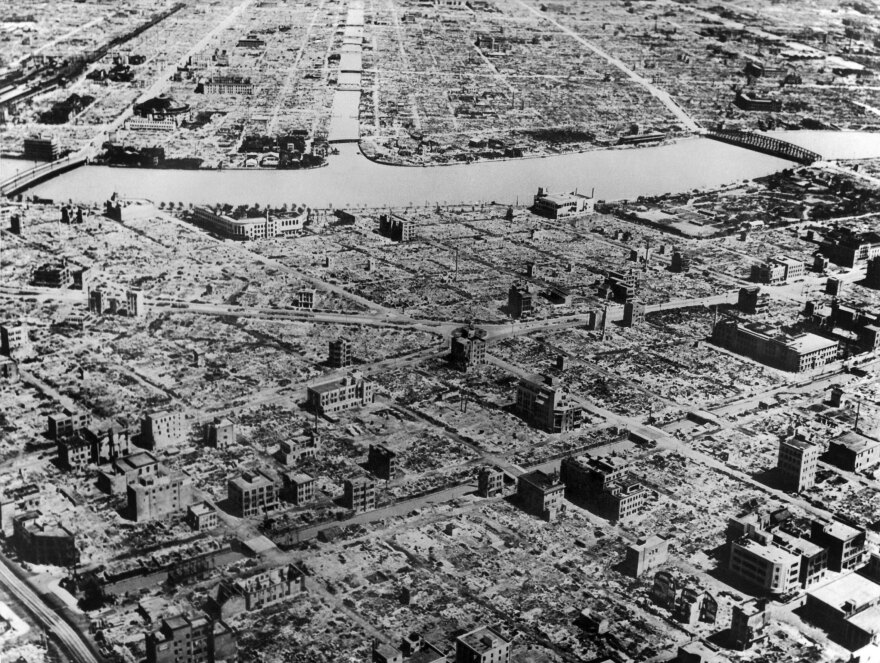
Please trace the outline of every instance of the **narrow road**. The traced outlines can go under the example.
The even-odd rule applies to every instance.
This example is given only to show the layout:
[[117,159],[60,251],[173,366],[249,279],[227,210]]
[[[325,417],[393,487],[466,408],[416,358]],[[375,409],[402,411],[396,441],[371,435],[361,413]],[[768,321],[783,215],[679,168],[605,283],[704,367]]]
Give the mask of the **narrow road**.
[[623,62],[585,39],[573,30],[561,24],[546,14],[531,6],[522,0],[517,0],[518,4],[532,13],[537,17],[550,23],[585,47],[606,60],[610,64],[618,68],[632,81],[642,86],[668,109],[675,117],[691,131],[696,132],[700,130],[700,126],[679,105],[675,103],[667,92],[659,88],[650,81],[638,75]]

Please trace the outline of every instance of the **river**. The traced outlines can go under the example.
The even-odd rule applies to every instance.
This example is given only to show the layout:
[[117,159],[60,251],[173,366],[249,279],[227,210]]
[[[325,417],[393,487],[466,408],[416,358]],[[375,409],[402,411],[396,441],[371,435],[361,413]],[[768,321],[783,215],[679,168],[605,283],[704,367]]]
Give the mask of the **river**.
[[[59,201],[102,202],[116,192],[125,197],[198,204],[221,202],[234,204],[257,203],[262,205],[303,204],[313,207],[401,206],[430,203],[491,202],[508,203],[528,201],[540,185],[558,191],[595,192],[596,198],[610,200],[712,187],[765,175],[794,165],[790,162],[704,138],[686,138],[671,144],[638,148],[598,150],[584,153],[436,167],[400,167],[377,164],[363,157],[354,143],[339,144],[340,154],[331,156],[327,167],[301,171],[240,170],[212,171],[147,170],[90,166],[80,168],[33,188],[29,193]],[[880,157],[880,134],[857,132],[801,132],[773,132],[779,137],[822,154],[826,159]]]

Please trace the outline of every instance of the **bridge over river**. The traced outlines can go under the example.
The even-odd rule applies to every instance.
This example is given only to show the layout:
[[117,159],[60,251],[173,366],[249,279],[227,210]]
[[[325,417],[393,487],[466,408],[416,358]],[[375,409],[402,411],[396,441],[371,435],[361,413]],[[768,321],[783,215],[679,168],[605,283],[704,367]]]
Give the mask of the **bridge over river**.
[[821,155],[778,138],[756,133],[734,130],[716,130],[705,132],[705,137],[777,157],[807,165],[823,159]]

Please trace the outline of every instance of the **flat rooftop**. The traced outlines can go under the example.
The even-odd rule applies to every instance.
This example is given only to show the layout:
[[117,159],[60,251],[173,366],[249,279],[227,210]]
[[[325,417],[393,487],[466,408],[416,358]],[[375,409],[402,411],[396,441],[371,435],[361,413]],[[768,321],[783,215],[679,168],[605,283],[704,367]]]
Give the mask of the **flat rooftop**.
[[865,606],[880,601],[880,585],[856,573],[851,573],[838,577],[823,585],[807,592],[808,595],[840,611],[845,603],[851,603],[856,609],[860,606]]
[[458,640],[465,644],[474,651],[481,654],[496,648],[509,644],[509,641],[504,638],[498,633],[492,629],[484,626],[474,630],[459,637]]
[[801,353],[807,353],[821,350],[837,346],[838,341],[825,338],[814,334],[807,333],[794,337],[785,344],[790,348]]
[[860,452],[880,445],[880,442],[871,439],[852,431],[840,435],[831,441],[832,444],[839,445],[855,452]]

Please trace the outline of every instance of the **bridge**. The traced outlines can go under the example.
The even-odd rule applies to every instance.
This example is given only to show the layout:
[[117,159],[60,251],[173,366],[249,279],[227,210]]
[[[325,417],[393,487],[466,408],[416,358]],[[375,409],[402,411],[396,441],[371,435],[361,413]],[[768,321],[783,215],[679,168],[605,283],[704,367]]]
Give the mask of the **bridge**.
[[18,194],[29,188],[58,175],[87,163],[88,157],[83,153],[69,155],[55,161],[43,163],[18,173],[0,182],[0,196],[10,197]]
[[705,137],[777,157],[797,162],[806,165],[822,160],[821,155],[777,138],[750,132],[734,130],[715,130],[704,133]]

